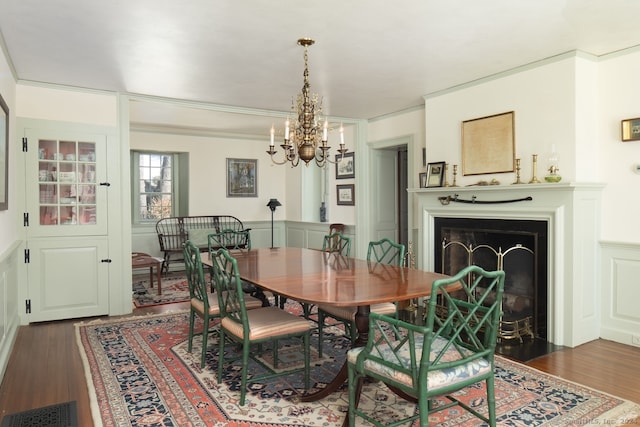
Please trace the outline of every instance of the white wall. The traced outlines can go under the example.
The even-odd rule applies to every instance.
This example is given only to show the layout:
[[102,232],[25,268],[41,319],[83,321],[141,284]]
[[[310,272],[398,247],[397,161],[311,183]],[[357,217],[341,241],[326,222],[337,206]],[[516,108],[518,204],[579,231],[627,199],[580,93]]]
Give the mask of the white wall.
[[28,84],[20,84],[17,91],[18,107],[16,116],[28,118],[65,122],[81,123],[104,126],[117,126],[117,98],[114,93],[82,90],[72,88],[56,87],[46,85],[40,86]]
[[[355,184],[355,178],[339,179],[335,179],[336,175],[336,171],[335,164],[326,165],[326,172],[328,176],[328,181],[326,198],[327,210],[327,223],[341,223],[351,225],[356,224],[356,209],[361,208],[358,206],[337,205],[337,195],[336,186],[344,184]],[[354,152],[354,163],[356,172],[361,162],[363,153],[357,152],[354,141],[356,137],[354,126],[344,125],[344,137],[345,145],[349,152]],[[332,148],[330,152],[332,161],[335,161],[335,157],[339,144],[339,140],[329,141],[329,144]],[[356,184],[355,189],[356,197],[361,188]],[[319,205],[316,204],[315,209],[319,213]]]
[[16,141],[16,110],[15,106],[16,102],[16,83],[8,63],[4,55],[4,51],[0,49],[0,93],[9,109],[9,139],[10,143],[9,152],[9,175],[8,202],[9,210],[0,211],[0,253],[4,252],[18,237],[16,227],[18,213],[22,210],[16,206],[17,194],[15,190],[17,177],[14,171],[18,152],[20,148]]
[[600,125],[599,139],[597,148],[599,180],[607,183],[603,196],[603,213],[602,236],[603,240],[633,243],[640,243],[640,227],[636,226],[640,215],[640,193],[638,189],[640,182],[640,175],[633,172],[635,165],[640,163],[640,141],[621,142],[621,120],[640,117],[640,103],[637,98],[640,93],[640,50],[636,49],[626,56],[613,56],[601,62],[599,69],[599,104],[598,113]]
[[[555,145],[558,152],[560,172],[564,181],[591,182],[604,182],[602,240],[622,242],[640,243],[640,227],[633,226],[640,216],[640,193],[632,190],[640,181],[640,175],[633,172],[635,164],[640,164],[640,142],[621,142],[620,120],[640,117],[640,105],[636,99],[640,89],[640,48],[628,52],[598,59],[577,55],[546,63],[498,78],[425,98],[426,142],[429,161],[444,161],[461,164],[461,121],[508,111],[515,111],[516,156],[522,159],[521,179],[526,182],[532,177],[532,154],[539,154],[537,177],[543,177],[551,144]],[[473,176],[458,176],[458,185],[469,185],[481,180],[499,179],[503,185],[514,181],[515,173],[501,174]]]
[[[263,138],[231,138],[212,135],[197,136],[181,133],[179,129],[172,133],[165,131],[154,132],[133,129],[130,134],[130,148],[172,152],[190,152],[190,197],[189,215],[226,214],[233,215],[244,221],[271,220],[271,212],[266,206],[270,198],[277,198],[283,205],[275,210],[274,220],[283,220],[319,222],[319,213],[321,193],[319,183],[320,175],[314,162],[308,166],[298,165],[295,169],[288,165],[274,165],[266,153],[268,142]],[[226,196],[226,158],[237,158],[258,159],[258,197],[230,198]],[[335,165],[327,164],[328,184],[326,202],[328,210],[328,222],[354,223],[354,206],[338,206],[336,201],[335,184],[343,184],[353,183],[354,179],[346,180],[335,180]],[[346,127],[345,132],[345,141],[349,150],[353,151],[353,131]],[[338,141],[330,143],[334,154]]]
[[[425,118],[424,107],[419,107],[408,111],[371,120],[368,126],[368,141],[371,143],[388,140],[392,140],[402,136],[412,136],[414,143],[414,153],[408,153],[409,161],[413,163],[414,170],[420,172],[426,171],[422,164],[422,150],[425,146]],[[419,186],[418,174],[414,172],[414,176],[409,177],[409,185],[415,187]],[[431,153],[427,151],[427,162],[440,160],[432,157]]]
[[[408,148],[408,187],[419,187],[419,173],[427,170],[423,165],[422,151],[425,146],[425,121],[424,106],[417,108],[409,109],[403,112],[369,120],[367,132],[368,136],[367,147],[373,149],[377,147],[393,146],[397,143],[413,142]],[[417,198],[415,194],[411,193],[407,197],[408,229],[408,238],[412,245],[413,254],[419,258],[417,243],[419,239],[417,233],[419,216]],[[376,205],[376,191],[370,191],[373,196],[369,198],[367,208],[371,211]],[[370,169],[368,180],[372,181],[377,171]],[[431,153],[427,151],[427,162],[438,161],[431,158]],[[369,237],[361,235],[360,240],[366,239],[370,240],[374,238],[372,233]]]
[[0,381],[4,374],[19,325],[19,316],[18,311],[20,307],[18,292],[19,288],[17,268],[21,259],[21,242],[17,226],[19,215],[21,216],[22,207],[17,204],[17,197],[16,184],[18,175],[15,170],[16,161],[18,157],[19,145],[16,139],[15,105],[16,101],[16,83],[11,70],[4,54],[4,50],[0,49],[0,93],[9,109],[9,159],[8,166],[9,170],[8,191],[8,210],[0,211]]
[[[173,152],[189,152],[189,215],[231,215],[245,221],[271,220],[271,213],[267,205],[270,198],[276,198],[285,206],[289,205],[286,190],[286,178],[287,166],[272,166],[269,156],[265,153],[268,142],[246,139],[233,139],[214,137],[181,135],[162,133],[141,132],[133,130],[130,135],[130,149],[136,149]],[[226,158],[257,159],[257,197],[226,197]],[[275,214],[281,213],[283,208],[278,208]]]
[[[445,161],[451,165],[458,164],[457,184],[462,186],[476,183],[481,180],[489,181],[495,178],[502,184],[509,184],[515,181],[516,173],[508,173],[462,176],[461,143],[462,139],[461,128],[463,121],[479,118],[511,111],[515,112],[514,132],[516,157],[521,159],[521,181],[528,182],[533,176],[533,153],[538,155],[537,178],[543,178],[553,144],[558,153],[560,172],[564,181],[574,181],[576,176],[575,158],[576,154],[576,81],[576,57],[570,56],[561,60],[545,64],[501,77],[447,92],[426,96],[425,101],[427,155],[430,161]],[[594,133],[594,123],[580,123]]]

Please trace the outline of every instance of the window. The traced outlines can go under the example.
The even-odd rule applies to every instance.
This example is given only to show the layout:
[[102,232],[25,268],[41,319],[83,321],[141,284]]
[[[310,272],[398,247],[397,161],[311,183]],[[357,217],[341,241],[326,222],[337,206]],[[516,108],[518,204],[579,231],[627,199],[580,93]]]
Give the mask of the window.
[[134,223],[153,223],[162,218],[181,215],[186,215],[180,201],[188,193],[179,173],[181,164],[186,161],[186,153],[167,153],[132,151],[132,217]]

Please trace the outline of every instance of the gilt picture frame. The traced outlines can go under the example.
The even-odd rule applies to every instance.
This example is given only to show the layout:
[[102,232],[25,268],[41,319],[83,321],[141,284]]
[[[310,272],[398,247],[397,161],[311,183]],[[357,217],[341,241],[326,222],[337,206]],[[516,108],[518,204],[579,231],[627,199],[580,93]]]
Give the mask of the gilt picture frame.
[[227,168],[227,197],[257,197],[257,175],[257,159],[242,159],[226,158]]
[[8,210],[8,184],[9,150],[9,108],[1,94],[0,95],[0,210]]
[[640,140],[640,118],[635,118],[631,119],[621,120],[621,134],[623,142],[631,141]]
[[515,145],[514,122],[515,113],[513,111],[470,120],[462,121],[462,175],[473,175],[514,172],[515,164]]

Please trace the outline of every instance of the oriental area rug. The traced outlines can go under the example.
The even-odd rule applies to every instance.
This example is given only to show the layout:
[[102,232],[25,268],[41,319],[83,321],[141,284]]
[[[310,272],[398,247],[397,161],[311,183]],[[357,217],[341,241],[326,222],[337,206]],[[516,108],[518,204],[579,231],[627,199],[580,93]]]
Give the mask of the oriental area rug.
[[189,291],[187,279],[183,271],[179,271],[163,275],[161,281],[161,295],[158,294],[158,289],[155,274],[154,279],[153,287],[150,286],[149,273],[145,274],[133,275],[132,280],[133,302],[135,307],[139,308],[157,305],[188,301],[189,299]]
[[[85,367],[94,419],[96,426],[321,426],[326,427],[342,425],[348,405],[347,387],[318,402],[302,403],[295,398],[303,393],[301,373],[285,376],[250,384],[245,405],[239,406],[239,365],[227,365],[222,383],[217,383],[217,334],[210,335],[205,369],[200,369],[200,339],[194,339],[194,353],[187,353],[188,312],[95,321],[76,324],[78,343]],[[635,422],[640,413],[640,405],[549,375],[497,356],[496,391],[498,426],[572,426],[601,425],[616,426]],[[317,335],[312,338],[311,392],[323,387],[334,375],[343,362],[349,343],[334,325],[328,328],[322,361],[317,358]],[[378,420],[390,422],[403,414],[416,412],[416,406],[400,399],[379,383],[366,383],[359,406],[376,413]],[[460,408],[455,407],[431,416],[431,426],[466,427],[483,425]],[[278,368],[292,367],[300,363],[300,348],[293,344],[281,343],[280,355],[284,357]],[[476,407],[486,407],[484,388],[480,386],[465,388],[457,396]],[[266,368],[256,364],[249,367],[254,374]],[[228,346],[229,351],[236,351],[234,346]]]

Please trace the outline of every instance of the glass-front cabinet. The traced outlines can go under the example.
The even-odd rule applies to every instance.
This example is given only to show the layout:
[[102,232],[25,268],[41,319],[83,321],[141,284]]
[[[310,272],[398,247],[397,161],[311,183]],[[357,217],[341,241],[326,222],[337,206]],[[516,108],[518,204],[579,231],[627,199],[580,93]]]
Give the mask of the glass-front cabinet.
[[28,223],[31,233],[42,236],[53,235],[93,235],[106,233],[106,193],[108,185],[104,176],[106,143],[102,140],[90,136],[86,140],[78,139],[57,139],[38,137],[29,139],[29,147],[27,172],[30,176],[26,182],[37,182],[37,191],[28,193],[29,216]]
[[44,226],[89,225],[95,225],[97,221],[96,196],[96,144],[92,142],[45,140],[38,140],[38,153],[39,168],[38,172],[39,192],[39,224]]

